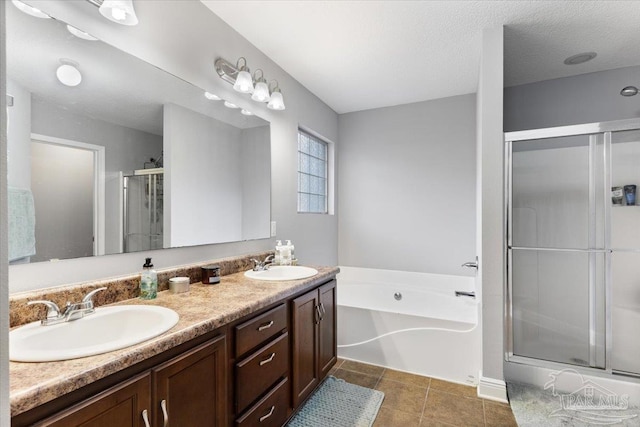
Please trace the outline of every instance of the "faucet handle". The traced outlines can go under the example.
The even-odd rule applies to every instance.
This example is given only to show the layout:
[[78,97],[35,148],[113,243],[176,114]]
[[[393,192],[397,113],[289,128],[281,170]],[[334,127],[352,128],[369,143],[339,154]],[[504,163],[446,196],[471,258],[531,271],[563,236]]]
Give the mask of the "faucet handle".
[[49,319],[55,319],[61,316],[61,313],[59,307],[54,303],[50,301],[44,300],[33,300],[35,301],[31,301],[27,302],[27,305],[39,304],[43,304],[47,306],[47,314],[46,318]]
[[260,261],[256,259],[253,258],[249,260],[252,262],[253,262],[253,271],[258,271],[262,268],[264,264]]
[[95,294],[99,292],[107,289],[107,287],[102,287],[91,291],[84,296],[81,302],[84,303],[93,303],[92,299]]

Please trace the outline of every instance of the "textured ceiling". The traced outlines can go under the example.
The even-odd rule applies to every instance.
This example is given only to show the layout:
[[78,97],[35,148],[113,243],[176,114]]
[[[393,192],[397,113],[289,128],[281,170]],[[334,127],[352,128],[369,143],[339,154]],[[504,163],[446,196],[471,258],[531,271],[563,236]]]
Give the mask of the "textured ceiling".
[[[640,1],[341,1],[244,1],[200,0],[297,80],[337,112],[342,113],[476,92],[477,86],[482,29],[505,25],[505,85],[509,86],[640,64]],[[585,64],[570,66],[563,65],[564,58],[585,51],[597,51],[597,58]]]

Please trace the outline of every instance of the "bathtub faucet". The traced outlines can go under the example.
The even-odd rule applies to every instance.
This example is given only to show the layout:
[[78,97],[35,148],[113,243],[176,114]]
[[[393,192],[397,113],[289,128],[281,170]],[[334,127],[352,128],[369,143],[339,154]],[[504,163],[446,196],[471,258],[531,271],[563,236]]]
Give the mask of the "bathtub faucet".
[[475,291],[468,292],[466,291],[455,291],[455,296],[458,297],[464,296],[473,298],[474,299],[476,298]]

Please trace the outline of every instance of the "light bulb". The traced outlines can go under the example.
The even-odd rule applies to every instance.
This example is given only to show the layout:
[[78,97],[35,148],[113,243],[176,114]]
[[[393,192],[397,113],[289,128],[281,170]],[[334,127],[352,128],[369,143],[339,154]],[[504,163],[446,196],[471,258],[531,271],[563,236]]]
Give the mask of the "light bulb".
[[118,8],[114,8],[111,10],[111,14],[114,19],[118,21],[124,21],[126,18],[126,11],[122,9]]

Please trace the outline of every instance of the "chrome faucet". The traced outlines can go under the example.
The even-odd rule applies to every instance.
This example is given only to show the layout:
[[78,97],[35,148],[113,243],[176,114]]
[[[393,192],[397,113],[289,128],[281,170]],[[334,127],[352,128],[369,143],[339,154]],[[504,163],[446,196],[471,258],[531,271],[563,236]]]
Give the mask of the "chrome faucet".
[[89,292],[83,298],[81,302],[77,303],[73,303],[67,302],[65,309],[62,312],[57,305],[51,301],[43,300],[30,301],[26,305],[43,304],[47,306],[47,317],[41,321],[42,326],[52,325],[64,322],[75,320],[91,314],[95,312],[95,308],[92,299],[96,293],[107,289],[106,287],[102,287]]
[[269,255],[263,260],[265,261],[260,261],[256,259],[252,259],[250,260],[254,263],[253,270],[254,271],[261,271],[268,270],[269,266],[273,263],[274,255]]

